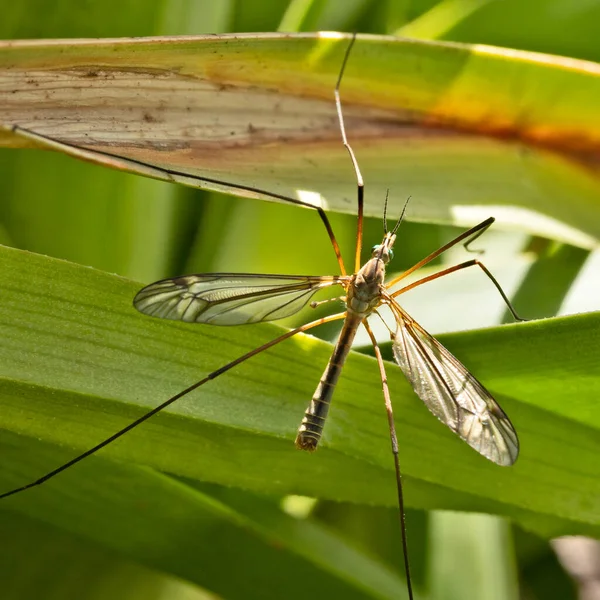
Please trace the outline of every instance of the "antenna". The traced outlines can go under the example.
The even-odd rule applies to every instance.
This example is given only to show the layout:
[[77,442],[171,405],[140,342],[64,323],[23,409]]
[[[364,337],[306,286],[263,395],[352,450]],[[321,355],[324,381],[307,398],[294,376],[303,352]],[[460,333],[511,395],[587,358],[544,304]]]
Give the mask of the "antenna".
[[407,207],[409,202],[412,196],[408,196],[403,207],[401,214],[397,222],[392,231],[394,235],[397,231],[404,218]]

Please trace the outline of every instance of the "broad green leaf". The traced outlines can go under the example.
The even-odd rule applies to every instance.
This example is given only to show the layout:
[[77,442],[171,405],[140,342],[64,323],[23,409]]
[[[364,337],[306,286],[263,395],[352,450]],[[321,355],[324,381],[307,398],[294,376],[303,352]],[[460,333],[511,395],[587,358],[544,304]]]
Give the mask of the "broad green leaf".
[[[10,134],[15,125],[60,141],[45,144],[93,161],[163,179],[251,196],[278,194],[312,200],[336,211],[354,211],[355,183],[346,153],[340,142],[332,95],[349,37],[331,34],[249,34],[173,39],[9,43],[0,48],[0,89],[4,90],[0,121],[6,129],[0,141],[7,145],[40,145],[41,140]],[[376,36],[359,36],[344,76],[342,91],[346,124],[368,186],[366,214],[379,216],[386,189],[392,189],[391,215],[397,215],[408,192],[420,200],[411,205],[412,219],[466,224],[494,213],[500,223],[589,248],[598,237],[598,180],[588,165],[594,163],[600,131],[595,99],[600,92],[600,71],[596,64],[484,46],[428,43]]]
[[[1,267],[2,370],[1,395],[4,430],[82,451],[211,371],[278,335],[282,329],[268,325],[229,328],[193,327],[138,316],[130,304],[137,286],[114,276],[19,251],[3,249]],[[436,487],[466,494],[472,508],[572,522],[592,532],[600,522],[597,503],[600,418],[596,406],[598,365],[589,349],[596,344],[600,323],[598,314],[592,314],[527,323],[442,337],[449,347],[488,386],[511,417],[521,437],[522,453],[515,467],[503,469],[485,461],[445,429],[415,397],[396,366],[387,368],[396,409],[409,506],[436,505]],[[393,472],[377,371],[370,357],[352,354],[338,388],[323,447],[314,457],[293,449],[294,432],[331,350],[327,344],[302,334],[213,381],[107,450],[105,455],[193,478],[276,494],[296,493],[332,499],[390,505],[395,503]]]
[[[386,567],[347,546],[343,540],[315,523],[295,519],[284,513],[272,502],[247,494],[235,503],[230,496],[224,501],[175,479],[150,469],[94,457],[64,475],[56,486],[41,487],[24,496],[7,501],[0,507],[40,521],[109,551],[112,555],[134,560],[160,572],[166,572],[214,591],[226,598],[304,598],[306,593],[303,585],[289,586],[290,578],[304,579],[316,588],[315,597],[325,599],[336,593],[355,599],[404,597],[404,583]],[[70,451],[5,433],[2,437],[2,453],[11,463],[9,478],[2,476],[3,482],[34,473],[68,459]]]

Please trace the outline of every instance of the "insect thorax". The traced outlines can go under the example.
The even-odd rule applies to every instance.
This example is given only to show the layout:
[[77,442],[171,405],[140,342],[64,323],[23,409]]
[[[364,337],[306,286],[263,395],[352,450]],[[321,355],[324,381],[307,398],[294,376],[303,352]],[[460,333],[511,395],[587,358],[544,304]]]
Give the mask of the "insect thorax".
[[347,300],[347,309],[352,312],[362,316],[366,316],[372,312],[381,302],[381,290],[385,277],[385,264],[380,258],[371,258],[360,270],[353,278],[348,289]]

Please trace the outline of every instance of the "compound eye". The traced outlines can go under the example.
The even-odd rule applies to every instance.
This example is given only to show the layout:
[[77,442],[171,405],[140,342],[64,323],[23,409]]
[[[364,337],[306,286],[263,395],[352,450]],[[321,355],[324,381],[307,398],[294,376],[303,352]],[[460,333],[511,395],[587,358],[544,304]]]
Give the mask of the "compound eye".
[[381,245],[379,244],[375,245],[374,245],[371,250],[372,254],[373,255],[378,252],[381,248]]
[[389,249],[388,254],[389,252],[389,257],[390,261],[393,260],[394,256],[394,252],[393,249]]

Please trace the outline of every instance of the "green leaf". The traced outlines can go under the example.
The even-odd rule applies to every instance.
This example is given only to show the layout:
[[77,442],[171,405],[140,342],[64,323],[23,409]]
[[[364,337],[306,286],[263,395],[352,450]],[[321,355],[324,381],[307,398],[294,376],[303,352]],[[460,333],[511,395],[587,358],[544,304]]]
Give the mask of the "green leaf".
[[[0,122],[6,130],[0,142],[9,145],[45,145],[97,162],[167,180],[255,197],[282,194],[296,199],[318,194],[329,209],[345,212],[354,211],[355,183],[338,131],[332,95],[349,37],[331,34],[252,34],[175,39],[30,43],[9,43],[0,48],[0,88],[11,90],[0,110]],[[596,156],[600,125],[595,108],[600,82],[597,69],[588,63],[497,48],[428,43],[377,36],[359,36],[350,56],[342,87],[345,119],[367,183],[366,214],[379,216],[387,188],[392,190],[391,216],[398,216],[407,191],[420,200],[410,210],[411,219],[468,224],[494,213],[500,223],[584,247],[592,247],[598,237],[599,188],[596,174],[585,165]],[[26,130],[60,141],[52,142],[28,135]],[[24,128],[19,137],[9,133],[14,125]],[[39,105],[45,108],[41,124]]]
[[[4,503],[3,510],[12,507],[14,512],[36,519],[106,550],[111,554],[132,560],[158,571],[180,577],[230,598],[304,598],[306,593],[303,586],[289,587],[290,578],[304,579],[316,588],[315,597],[325,599],[337,592],[353,599],[404,597],[404,584],[401,579],[369,557],[356,551],[319,525],[295,519],[284,513],[272,502],[247,494],[235,499],[230,493],[225,502],[173,478],[150,469],[94,457],[68,472],[55,485],[48,485]],[[32,476],[36,469],[46,469],[69,458],[69,451],[5,433],[2,437],[2,452],[19,474]]]
[[[3,300],[0,310],[3,337],[1,395],[4,430],[82,452],[191,383],[279,334],[280,328],[268,325],[229,328],[197,327],[149,319],[135,313],[130,304],[137,286],[116,277],[40,256],[4,248],[1,261]],[[408,502],[415,506],[412,490],[434,485],[427,501],[435,503],[435,485],[475,499],[473,509],[539,516],[574,522],[592,531],[600,522],[597,503],[600,418],[595,410],[598,365],[587,349],[597,343],[600,315],[592,314],[540,321],[442,337],[449,347],[490,388],[511,417],[521,437],[522,454],[515,468],[501,469],[478,456],[437,422],[414,396],[399,370],[391,364],[388,371],[398,418]],[[296,493],[332,499],[393,505],[395,501],[392,466],[377,371],[372,358],[352,354],[338,387],[322,450],[313,456],[295,451],[292,442],[295,430],[330,352],[328,345],[309,336],[300,335],[209,383],[112,446],[105,455],[189,477],[277,494]],[[12,473],[10,487],[27,482]],[[369,486],[356,486],[356,481],[369,481]]]

